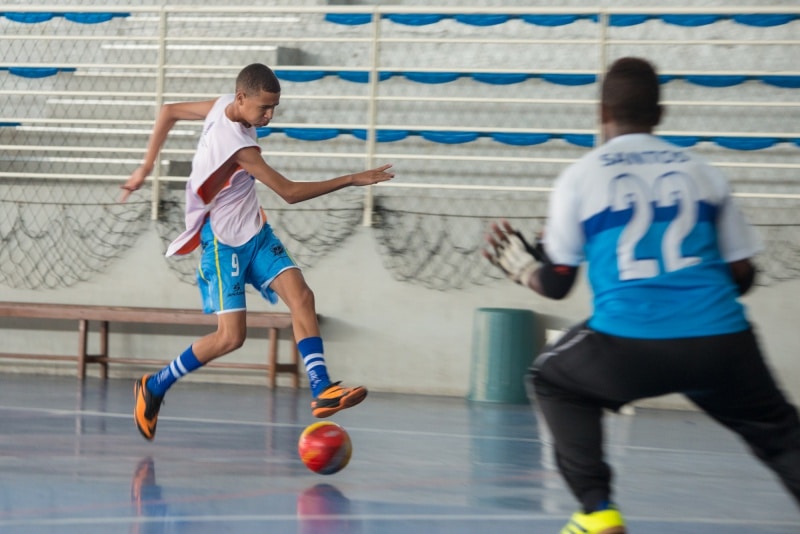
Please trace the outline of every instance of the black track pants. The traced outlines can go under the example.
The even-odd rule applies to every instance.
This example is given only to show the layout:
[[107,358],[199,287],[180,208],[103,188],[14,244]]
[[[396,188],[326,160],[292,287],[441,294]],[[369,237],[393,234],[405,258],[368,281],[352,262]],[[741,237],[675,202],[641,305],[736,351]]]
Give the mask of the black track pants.
[[800,506],[800,420],[798,413],[781,392],[766,365],[752,330],[718,336],[660,340],[621,338],[596,332],[582,324],[575,327],[536,358],[527,378],[528,386],[552,433],[557,465],[571,490],[588,512],[604,500],[612,500],[611,469],[604,460],[602,426],[603,408],[616,410],[633,400],[673,393],[682,393],[711,417],[743,438],[754,454],[775,472]]

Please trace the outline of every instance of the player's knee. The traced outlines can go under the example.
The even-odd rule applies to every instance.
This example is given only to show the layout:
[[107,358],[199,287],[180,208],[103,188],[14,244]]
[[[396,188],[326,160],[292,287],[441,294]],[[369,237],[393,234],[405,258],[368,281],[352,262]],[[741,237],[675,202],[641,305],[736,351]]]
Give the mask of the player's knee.
[[228,353],[236,350],[242,347],[246,338],[246,329],[241,331],[225,332],[220,333],[220,338],[219,340],[224,353]]
[[292,309],[314,309],[315,305],[315,296],[312,290],[305,284],[300,290],[296,291],[287,304]]

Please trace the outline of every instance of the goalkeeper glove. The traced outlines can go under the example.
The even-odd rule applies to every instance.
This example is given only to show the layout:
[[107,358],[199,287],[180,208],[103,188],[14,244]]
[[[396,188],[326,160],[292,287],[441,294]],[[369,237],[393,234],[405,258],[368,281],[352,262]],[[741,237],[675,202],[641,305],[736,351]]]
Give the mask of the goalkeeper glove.
[[530,281],[539,266],[538,263],[550,263],[541,242],[537,239],[533,246],[528,243],[519,231],[515,230],[506,224],[504,231],[495,225],[494,234],[489,240],[493,246],[493,250],[485,250],[484,255],[490,262],[498,267],[513,281],[526,287],[530,287]]

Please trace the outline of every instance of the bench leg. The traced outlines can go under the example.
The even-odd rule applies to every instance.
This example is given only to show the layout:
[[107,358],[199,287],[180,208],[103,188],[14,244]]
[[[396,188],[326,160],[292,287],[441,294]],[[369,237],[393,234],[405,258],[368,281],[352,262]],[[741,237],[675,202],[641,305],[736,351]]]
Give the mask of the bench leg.
[[100,375],[102,379],[108,379],[108,345],[109,321],[101,321],[99,334],[100,336],[100,351],[99,356],[103,359],[98,362],[101,366]]
[[275,389],[276,383],[277,367],[278,329],[276,328],[269,328],[268,368],[267,372],[268,386]]
[[291,365],[293,366],[292,379],[292,387],[296,390],[299,386],[299,351],[296,343],[292,342],[292,348]]
[[292,387],[296,389],[299,387],[299,352],[296,344],[292,342],[291,359],[291,363],[280,363],[278,360],[278,348],[279,330],[276,328],[269,328],[269,341],[268,364],[267,374],[268,384],[271,389],[276,386],[277,373],[287,373],[292,375],[291,380]]
[[79,319],[79,342],[78,351],[77,374],[78,380],[84,380],[86,374],[87,352],[88,330],[88,320],[84,319]]

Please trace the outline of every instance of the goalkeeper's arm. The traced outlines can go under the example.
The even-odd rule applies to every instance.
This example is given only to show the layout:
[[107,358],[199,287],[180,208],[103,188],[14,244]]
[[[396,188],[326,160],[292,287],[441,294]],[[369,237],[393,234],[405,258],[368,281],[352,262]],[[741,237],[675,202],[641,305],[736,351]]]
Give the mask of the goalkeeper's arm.
[[529,281],[528,286],[535,291],[545,297],[557,300],[564,298],[569,292],[573,286],[577,276],[578,267],[565,265],[557,265],[547,262],[541,265],[534,273]]
[[756,270],[752,262],[748,259],[744,259],[729,263],[732,277],[737,286],[740,295],[746,294],[752,286],[755,280],[756,274]]

